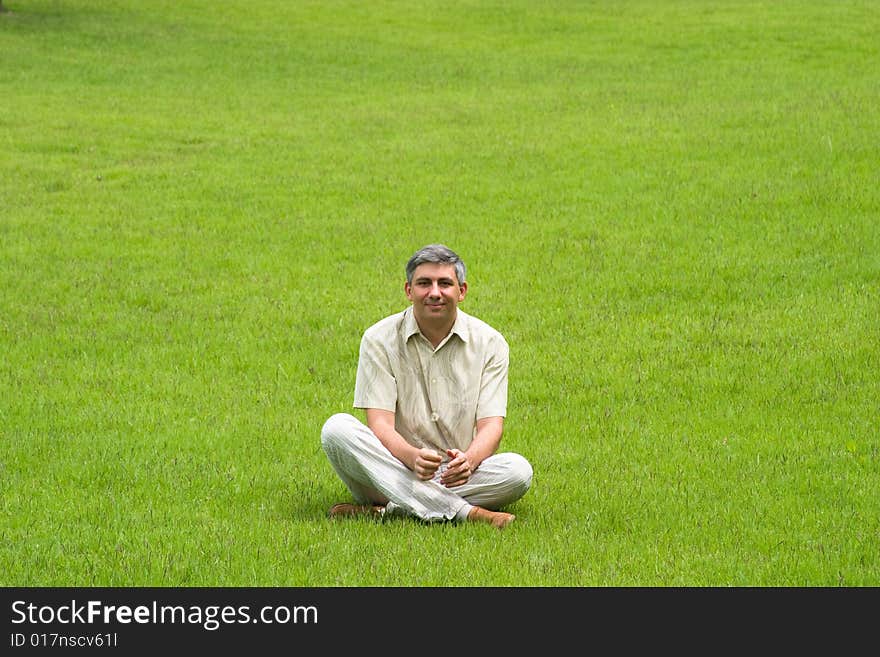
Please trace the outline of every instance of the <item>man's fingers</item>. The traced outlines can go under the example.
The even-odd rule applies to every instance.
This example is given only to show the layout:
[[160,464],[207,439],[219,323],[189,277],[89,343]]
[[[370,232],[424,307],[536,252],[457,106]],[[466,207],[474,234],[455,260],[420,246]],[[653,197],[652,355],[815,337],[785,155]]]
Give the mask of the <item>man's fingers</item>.
[[470,467],[465,458],[460,463],[454,464],[454,461],[450,462],[450,466],[441,474],[441,483],[448,487],[452,487],[464,484],[469,480],[471,473]]
[[415,471],[418,477],[423,480],[431,479],[436,471],[436,468],[430,468],[423,466],[417,464]]
[[441,455],[434,451],[429,449],[421,449],[417,458],[414,470],[419,478],[424,480],[431,479],[438,468],[442,459]]
[[438,452],[426,448],[426,449],[421,450],[421,456],[424,460],[439,464],[442,460],[442,456]]
[[467,457],[465,453],[457,449],[447,449],[446,452],[450,459],[448,466],[455,468],[467,463]]
[[465,483],[469,480],[469,476],[463,474],[453,478],[444,479],[440,482],[445,486],[449,488],[459,486]]

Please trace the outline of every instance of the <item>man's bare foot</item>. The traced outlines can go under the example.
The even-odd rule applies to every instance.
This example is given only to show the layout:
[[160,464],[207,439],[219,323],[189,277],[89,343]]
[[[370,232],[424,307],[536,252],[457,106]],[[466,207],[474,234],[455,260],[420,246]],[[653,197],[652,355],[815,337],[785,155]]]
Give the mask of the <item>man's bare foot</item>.
[[350,503],[337,503],[331,507],[328,514],[330,518],[360,516],[373,516],[380,517],[384,512],[384,506],[376,505],[358,505]]
[[497,511],[492,511],[475,505],[468,514],[468,520],[489,523],[499,529],[503,529],[515,519],[515,515],[509,513]]

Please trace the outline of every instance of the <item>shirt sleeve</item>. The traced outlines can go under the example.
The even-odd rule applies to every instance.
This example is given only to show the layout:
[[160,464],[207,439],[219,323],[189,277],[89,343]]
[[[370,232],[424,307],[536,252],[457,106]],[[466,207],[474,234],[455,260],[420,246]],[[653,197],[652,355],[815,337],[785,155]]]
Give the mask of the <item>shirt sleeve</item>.
[[391,367],[387,352],[381,343],[374,339],[368,331],[361,340],[355,386],[353,407],[361,409],[374,408],[395,412],[397,403],[397,383]]
[[506,413],[508,386],[509,347],[505,340],[499,334],[492,342],[493,348],[489,350],[487,358],[484,365],[480,383],[479,397],[477,402],[476,419],[498,416],[505,417]]

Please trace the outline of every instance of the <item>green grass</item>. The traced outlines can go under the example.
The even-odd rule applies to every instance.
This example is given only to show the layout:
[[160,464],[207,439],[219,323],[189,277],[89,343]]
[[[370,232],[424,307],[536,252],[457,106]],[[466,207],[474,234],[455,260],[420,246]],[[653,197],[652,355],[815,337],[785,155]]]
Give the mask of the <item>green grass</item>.
[[[880,16],[870,2],[485,2],[179,2],[4,0],[0,38],[0,586],[164,586],[545,586],[875,586],[880,584],[880,223]],[[500,328],[512,346],[510,400],[504,446],[531,459],[536,477],[509,530],[413,522],[327,521],[326,509],[347,496],[320,449],[318,430],[328,415],[350,409],[359,335],[378,318],[403,308],[403,264],[416,248],[438,240],[453,246],[469,265],[471,290],[463,308]]]

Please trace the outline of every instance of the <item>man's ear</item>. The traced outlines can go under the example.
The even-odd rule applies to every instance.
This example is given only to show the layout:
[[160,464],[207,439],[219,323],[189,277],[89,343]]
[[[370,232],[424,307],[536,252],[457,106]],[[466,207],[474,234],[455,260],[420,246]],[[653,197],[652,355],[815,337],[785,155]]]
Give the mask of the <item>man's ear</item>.
[[412,290],[411,285],[407,280],[404,285],[404,289],[407,299],[411,300],[412,302]]
[[461,289],[459,300],[460,301],[464,300],[465,297],[467,292],[467,287],[468,287],[466,282],[465,282],[460,285],[460,291]]

